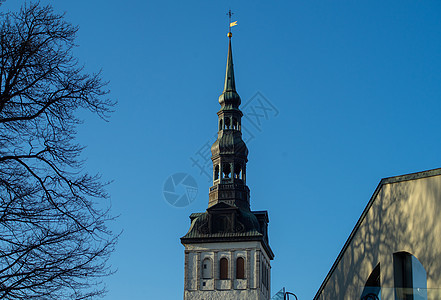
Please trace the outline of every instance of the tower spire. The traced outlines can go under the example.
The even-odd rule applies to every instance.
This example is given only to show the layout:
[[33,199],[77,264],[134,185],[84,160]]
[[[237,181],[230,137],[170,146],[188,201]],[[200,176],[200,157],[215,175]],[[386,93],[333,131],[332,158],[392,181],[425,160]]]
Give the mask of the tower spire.
[[229,31],[227,35],[229,39],[226,70],[225,78],[224,87],[223,93],[219,96],[219,102],[222,106],[221,110],[230,109],[234,109],[238,110],[241,100],[239,96],[236,91],[234,72],[233,62],[232,49],[231,36],[232,38],[231,27],[232,27],[237,25],[237,21],[231,22],[231,17],[233,14],[230,10],[227,14],[229,17]]
[[250,204],[250,191],[246,183],[248,149],[242,137],[241,122],[243,114],[240,108],[241,100],[236,90],[234,74],[231,41],[231,27],[235,26],[237,22],[231,22],[231,10],[227,14],[230,20],[228,35],[229,41],[224,90],[219,97],[220,109],[217,113],[218,133],[217,138],[211,148],[213,168],[213,185],[209,188],[208,206],[205,212],[199,213],[194,213],[190,216],[191,224],[190,228],[186,235],[181,238],[181,242],[185,247],[185,283],[184,300],[205,299],[254,299],[269,300],[270,294],[270,261],[275,257],[268,242],[268,211],[251,211]]
[[[219,126],[218,137],[211,148],[213,165],[213,185],[210,189],[209,200],[209,207],[223,203],[248,211],[250,210],[249,195],[249,189],[246,184],[246,167],[248,151],[245,143],[242,138],[241,125],[241,119],[243,115],[239,107],[241,103],[240,97],[236,91],[233,63],[231,40],[231,29],[228,35],[229,41],[224,89],[219,98],[219,102],[221,106],[220,111],[217,113]],[[230,28],[236,23],[230,23]],[[231,10],[228,14],[231,19]]]
[[232,54],[231,39],[232,35],[231,28],[232,27],[236,25],[237,21],[231,23],[231,19],[233,14],[230,9],[227,14],[229,17],[229,31],[227,35],[229,39],[229,43],[227,59],[226,75],[225,77],[224,92],[229,91],[235,91],[235,83],[234,74],[233,61]]
[[224,91],[222,92],[232,91],[236,91],[235,84],[234,71],[233,62],[232,51],[231,40],[231,36],[229,36],[229,42],[227,60],[226,73],[225,78]]

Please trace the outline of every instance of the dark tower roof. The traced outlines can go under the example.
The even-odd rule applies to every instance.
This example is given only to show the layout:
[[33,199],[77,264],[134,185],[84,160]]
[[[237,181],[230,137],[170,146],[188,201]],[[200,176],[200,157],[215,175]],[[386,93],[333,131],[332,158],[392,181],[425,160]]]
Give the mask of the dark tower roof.
[[238,109],[238,107],[241,103],[241,100],[236,90],[234,72],[233,61],[231,41],[231,37],[230,36],[229,43],[227,61],[225,80],[223,93],[219,96],[219,102],[222,106],[221,110],[224,109]]
[[229,41],[229,45],[227,59],[226,74],[225,78],[224,91],[222,92],[231,91],[236,91],[235,84],[234,73],[233,62],[232,51],[231,42],[231,38]]

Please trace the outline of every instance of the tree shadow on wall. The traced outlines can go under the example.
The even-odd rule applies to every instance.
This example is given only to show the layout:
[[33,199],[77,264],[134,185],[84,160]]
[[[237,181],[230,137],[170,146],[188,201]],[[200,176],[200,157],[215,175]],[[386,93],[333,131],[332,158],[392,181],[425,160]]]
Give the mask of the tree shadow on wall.
[[438,287],[441,273],[440,247],[441,225],[441,188],[440,181],[434,177],[417,180],[383,184],[368,205],[347,242],[332,269],[330,275],[322,292],[322,296],[314,299],[360,299],[363,289],[376,266],[381,264],[380,286],[392,289],[394,285],[393,279],[392,260],[393,252],[405,251],[415,256],[423,265],[427,273],[427,281],[428,287]]

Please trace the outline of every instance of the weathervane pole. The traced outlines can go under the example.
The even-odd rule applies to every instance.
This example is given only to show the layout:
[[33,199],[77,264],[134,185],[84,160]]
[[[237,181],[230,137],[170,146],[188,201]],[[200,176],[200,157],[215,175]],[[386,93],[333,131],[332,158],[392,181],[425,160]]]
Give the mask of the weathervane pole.
[[231,31],[231,20],[233,13],[231,12],[231,8],[227,14],[229,17],[229,30],[227,35],[231,41],[232,34]]
[[231,41],[232,34],[231,29],[231,27],[232,27],[237,25],[237,21],[231,22],[233,13],[232,13],[230,9],[229,12],[227,14],[229,17],[229,30],[227,35]]

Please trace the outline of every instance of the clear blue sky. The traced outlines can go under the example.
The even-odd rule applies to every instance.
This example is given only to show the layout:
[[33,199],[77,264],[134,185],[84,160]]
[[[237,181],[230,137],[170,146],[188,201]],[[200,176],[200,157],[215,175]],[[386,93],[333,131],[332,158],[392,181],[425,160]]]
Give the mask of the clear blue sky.
[[[237,90],[244,104],[258,91],[278,110],[278,115],[269,115],[249,143],[248,184],[251,190],[251,205],[253,210],[268,210],[270,218],[270,243],[276,256],[272,266],[272,295],[284,286],[304,300],[312,298],[326,275],[381,178],[441,167],[441,1],[435,1],[160,1],[43,1],[52,3],[57,11],[65,11],[68,20],[79,26],[77,55],[90,71],[102,69],[104,78],[110,81],[111,96],[119,102],[109,124],[85,113],[85,123],[78,131],[78,140],[86,145],[87,171],[103,173],[105,179],[114,180],[110,187],[113,214],[121,217],[111,226],[117,231],[124,230],[111,262],[118,272],[106,280],[109,292],[105,299],[181,299],[183,294],[184,249],[179,240],[189,228],[189,214],[206,210],[210,183],[192,165],[190,158],[208,142],[212,144],[217,128],[218,95],[222,92],[227,50],[227,9],[232,8],[238,23],[233,32],[233,49]],[[175,208],[165,201],[162,192],[164,181],[175,172],[186,172],[196,179],[199,189],[196,201],[184,208]],[[21,1],[6,0],[0,10],[16,9]],[[245,118],[243,127],[254,128]]]

